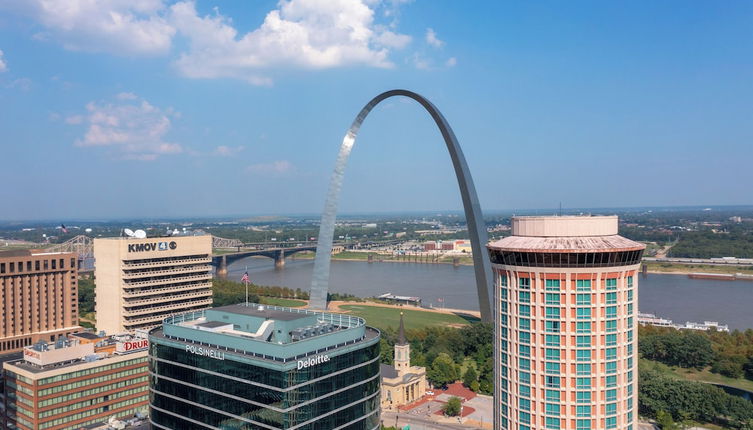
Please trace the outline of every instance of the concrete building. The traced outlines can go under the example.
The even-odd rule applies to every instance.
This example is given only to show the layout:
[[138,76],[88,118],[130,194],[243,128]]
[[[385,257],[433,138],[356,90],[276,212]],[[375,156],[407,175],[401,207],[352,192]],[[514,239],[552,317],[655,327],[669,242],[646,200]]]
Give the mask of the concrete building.
[[537,429],[633,429],[637,427],[638,410],[637,391],[637,334],[638,272],[644,245],[619,236],[617,216],[581,217],[517,217],[512,219],[512,235],[488,245],[495,278],[494,292],[496,381],[495,428],[522,430]]
[[3,363],[3,368],[6,396],[6,419],[5,428],[13,430],[60,430],[77,429],[104,422],[112,417],[127,419],[147,412],[148,398],[147,339],[135,337],[104,338],[86,332],[67,338],[61,338],[53,343],[39,342],[24,349],[22,359]]
[[76,253],[47,253],[43,251],[15,250],[0,253],[0,355],[20,351],[39,340],[55,340],[58,336],[69,334],[82,329],[78,324],[78,298],[77,279],[78,275]]
[[395,409],[401,406],[409,404],[422,398],[427,391],[426,368],[410,365],[410,346],[405,337],[402,311],[401,313],[398,340],[394,347],[394,365],[381,364],[381,405],[382,409]]
[[182,236],[139,239],[135,238],[94,238],[97,329],[112,334],[130,332],[140,329],[148,329],[158,325],[167,317],[175,313],[209,308],[212,303],[211,278],[211,267],[212,239],[210,235],[197,236]]
[[361,318],[340,314],[253,304],[240,304],[182,314],[167,318],[162,326],[150,331],[150,367],[154,373],[151,383],[150,419],[154,430],[179,430],[201,428],[245,429],[356,430],[378,429],[380,425],[379,404],[379,347],[380,335],[377,330],[367,327]]

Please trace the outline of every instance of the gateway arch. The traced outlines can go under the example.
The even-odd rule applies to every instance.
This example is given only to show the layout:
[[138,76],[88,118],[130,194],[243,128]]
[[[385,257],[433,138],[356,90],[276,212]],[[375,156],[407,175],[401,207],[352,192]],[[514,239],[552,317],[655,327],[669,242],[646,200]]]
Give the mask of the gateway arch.
[[363,122],[374,107],[384,100],[396,96],[403,96],[413,99],[426,109],[434,120],[441,133],[450,155],[458,182],[462,199],[472,250],[476,284],[482,321],[492,321],[492,314],[490,304],[490,296],[492,291],[492,275],[491,266],[486,247],[488,237],[479,202],[470,172],[457,139],[449,124],[437,108],[428,100],[419,94],[406,90],[396,89],[380,94],[367,103],[354,120],[343,140],[332,176],[321,220],[310,294],[310,309],[326,310],[331,256],[337,207],[346,165],[358,132]]

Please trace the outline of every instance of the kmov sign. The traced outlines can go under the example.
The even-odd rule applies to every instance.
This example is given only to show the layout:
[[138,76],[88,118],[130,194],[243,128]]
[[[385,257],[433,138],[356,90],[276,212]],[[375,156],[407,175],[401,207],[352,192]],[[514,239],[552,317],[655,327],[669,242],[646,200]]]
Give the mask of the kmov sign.
[[304,359],[302,360],[298,360],[297,365],[297,369],[299,370],[330,361],[329,355],[321,355]]

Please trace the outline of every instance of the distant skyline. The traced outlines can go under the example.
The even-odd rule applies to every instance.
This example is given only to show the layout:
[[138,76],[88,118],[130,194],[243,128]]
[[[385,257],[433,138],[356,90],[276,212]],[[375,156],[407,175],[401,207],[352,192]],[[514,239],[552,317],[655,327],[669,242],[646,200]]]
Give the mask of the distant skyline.
[[[550,207],[636,207],[750,205],[753,176],[753,39],[750,34],[753,4],[740,1],[692,4],[643,2],[607,3],[593,1],[517,3],[408,0],[175,1],[145,0],[138,2],[0,1],[0,220],[179,218],[274,214],[319,214],[323,206],[326,189],[342,136],[362,105],[381,91],[404,87],[426,96],[443,112],[460,140],[485,212],[519,211]],[[449,155],[429,116],[412,101],[395,100],[378,107],[364,123],[346,173],[340,213],[437,212],[462,209]]]

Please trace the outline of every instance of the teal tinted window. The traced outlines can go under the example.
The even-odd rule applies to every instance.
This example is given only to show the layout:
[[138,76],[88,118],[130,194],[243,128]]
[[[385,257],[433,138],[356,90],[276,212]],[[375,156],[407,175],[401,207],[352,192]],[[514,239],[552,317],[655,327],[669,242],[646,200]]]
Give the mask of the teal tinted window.
[[551,402],[559,402],[560,400],[560,391],[552,390],[546,390],[546,394],[545,395],[546,401]]
[[617,307],[615,306],[610,306],[606,307],[606,317],[609,318],[616,318],[617,314]]
[[546,337],[546,345],[549,346],[560,346],[560,336],[558,335],[551,335],[547,334]]
[[502,274],[501,276],[500,274],[500,286],[505,287],[509,286],[508,285],[508,278],[506,274]]
[[606,280],[606,289],[609,290],[615,290],[617,287],[617,279],[615,278],[610,278]]
[[617,321],[615,320],[607,320],[606,323],[606,331],[608,332],[612,332],[617,330]]
[[555,305],[559,305],[560,303],[560,295],[555,293],[546,293],[545,298],[546,300],[546,304]]
[[591,365],[586,363],[580,363],[576,364],[576,370],[578,375],[590,375],[591,373]]
[[551,403],[547,403],[545,407],[546,413],[548,415],[558,416],[560,412],[560,405],[558,404]]
[[560,349],[546,348],[545,354],[546,356],[546,360],[548,360],[559,361],[560,357]]
[[606,401],[608,402],[612,401],[616,401],[617,395],[617,390],[615,389],[610,389],[606,391]]
[[545,324],[546,332],[553,333],[559,333],[560,331],[560,322],[558,321],[546,321]]
[[530,332],[521,331],[520,333],[519,331],[519,341],[520,343],[529,344],[530,342],[531,335]]
[[530,278],[519,278],[519,287],[522,289],[530,289]]
[[580,322],[576,322],[576,331],[579,333],[590,333],[591,331],[591,324],[590,322],[586,322],[578,321]]
[[591,308],[577,308],[576,313],[578,319],[590,319],[591,317]]
[[545,376],[545,383],[546,387],[551,388],[560,388],[560,378],[556,376]]
[[609,360],[615,360],[617,355],[617,348],[613,347],[611,348],[607,348],[606,351],[606,359]]
[[616,361],[606,362],[606,373],[611,374],[616,373],[617,369],[617,363]]
[[519,405],[520,409],[528,411],[529,409],[530,411],[530,400],[524,398],[520,398],[522,399],[519,399]]
[[580,336],[580,335],[576,337],[577,346],[580,347],[590,347],[591,345],[591,336]]
[[633,276],[629,276],[628,278],[627,276],[627,284],[628,288],[632,288],[633,286]]
[[591,378],[589,377],[577,377],[576,380],[576,388],[579,389],[590,389],[591,387]]
[[584,392],[577,392],[576,395],[576,399],[577,403],[590,403],[591,399],[591,393],[590,391],[586,391]]
[[576,287],[577,291],[590,291],[591,289],[591,280],[576,280]]
[[616,417],[607,417],[606,420],[606,427],[607,429],[611,429],[616,428]]
[[605,341],[607,346],[613,346],[617,344],[617,335],[615,334],[607,334],[606,337]]
[[522,370],[530,370],[530,360],[528,359],[523,358],[519,358],[519,368]]
[[616,304],[617,302],[617,293],[615,292],[611,292],[606,294],[606,304]]
[[560,280],[546,280],[545,282],[546,290],[551,291],[559,291],[560,287]]
[[546,362],[546,372],[547,374],[551,374],[558,375],[560,372],[560,363]]
[[519,382],[522,383],[526,384],[530,384],[530,373],[521,371],[520,373],[519,371]]
[[576,297],[576,304],[579,305],[590,305],[591,303],[591,294],[577,294]]
[[519,419],[521,423],[530,424],[530,414],[526,412],[522,412],[522,410],[519,414]]
[[576,353],[576,357],[577,361],[590,361],[591,359],[591,350],[577,350]]
[[519,310],[519,315],[522,316],[530,316],[530,307],[531,306],[527,305],[520,304],[519,306],[518,304]]
[[519,352],[520,356],[525,357],[529,357],[530,355],[530,346],[526,345],[519,345]]
[[606,388],[607,387],[615,387],[617,383],[617,376],[615,375],[611,375],[613,376],[606,376],[605,381]]
[[530,325],[531,327],[530,320],[531,319],[525,318],[520,318],[519,321],[519,328],[523,330],[530,330]]
[[526,291],[520,291],[519,294],[519,302],[524,303],[530,303],[530,292]]
[[553,429],[555,430],[560,429],[560,422],[559,418],[546,417],[546,428],[549,429]]
[[578,419],[576,422],[576,430],[590,430],[591,426],[590,419]]
[[530,386],[521,384],[520,386],[519,384],[519,392],[520,396],[526,397],[530,397],[530,390],[531,392]]
[[556,307],[546,307],[546,318],[555,319],[561,318],[560,317],[560,308]]
[[580,405],[576,406],[576,416],[579,417],[590,417],[591,415],[591,407],[586,405]]

